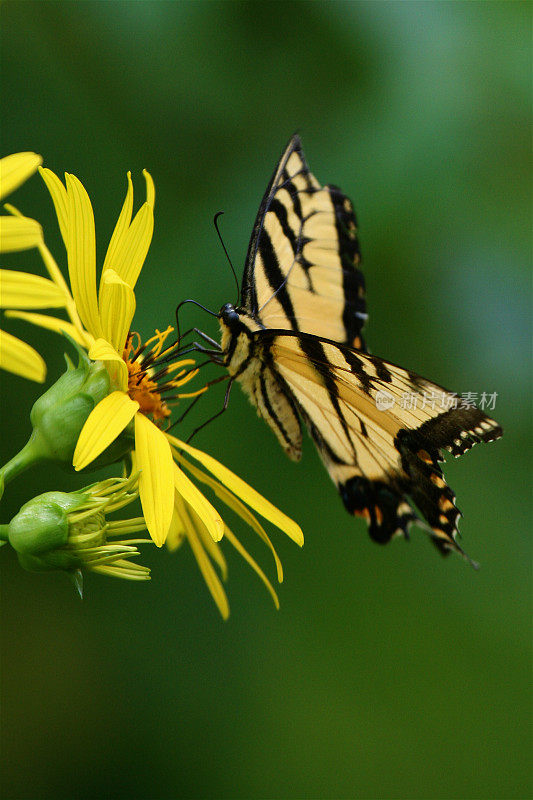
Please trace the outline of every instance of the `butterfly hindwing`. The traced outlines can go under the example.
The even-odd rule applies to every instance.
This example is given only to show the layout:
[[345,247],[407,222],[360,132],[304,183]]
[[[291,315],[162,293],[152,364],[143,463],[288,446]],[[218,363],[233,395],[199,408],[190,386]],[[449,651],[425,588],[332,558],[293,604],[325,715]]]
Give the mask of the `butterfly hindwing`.
[[266,327],[293,330],[324,336],[360,349],[364,347],[361,332],[366,316],[366,307],[363,275],[358,266],[360,260],[356,220],[351,202],[337,187],[320,185],[309,169],[302,151],[299,136],[294,136],[289,143],[277,167],[260,207],[248,249],[242,291],[242,306]]
[[261,364],[255,375],[251,388],[253,401],[257,408],[258,414],[266,420],[274,432],[285,451],[292,460],[300,460],[302,447],[302,434],[298,411],[289,391],[280,376],[276,374],[272,368],[265,364]]
[[[354,351],[339,344],[303,334],[293,335],[279,331],[265,331],[257,334],[295,400],[325,464],[349,512],[366,517],[372,538],[384,543],[397,533],[406,532],[407,525],[418,517],[409,503],[414,504],[430,527],[432,537],[442,549],[460,549],[456,544],[458,513],[453,493],[446,483],[439,462],[443,460],[443,449],[459,455],[480,441],[491,441],[502,434],[497,423],[475,407],[453,408],[455,397],[444,389],[406,370],[374,356]],[[379,408],[380,393],[386,393],[390,407]]]

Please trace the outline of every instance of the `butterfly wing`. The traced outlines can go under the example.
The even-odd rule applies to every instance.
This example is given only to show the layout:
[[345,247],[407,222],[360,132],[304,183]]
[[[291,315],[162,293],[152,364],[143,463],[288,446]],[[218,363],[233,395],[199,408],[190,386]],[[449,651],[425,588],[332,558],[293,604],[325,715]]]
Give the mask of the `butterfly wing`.
[[462,552],[456,541],[459,514],[452,489],[446,484],[439,462],[443,460],[443,449],[458,457],[480,441],[492,441],[503,434],[499,425],[475,407],[453,407],[457,397],[441,387],[391,363],[324,339],[300,333],[295,335],[282,331],[262,331],[256,336],[301,414],[348,511],[367,518],[370,536],[378,542],[387,542],[396,534],[407,532],[407,526],[418,517],[412,507],[413,503],[427,522],[433,540],[443,552],[453,549]]
[[358,266],[360,260],[356,221],[351,201],[335,186],[322,187],[310,171],[303,154],[299,137],[295,134],[286,147],[261,203],[249,245],[241,294],[241,306],[265,327],[300,331],[325,337],[360,349],[364,348],[361,332],[366,316],[364,278]]

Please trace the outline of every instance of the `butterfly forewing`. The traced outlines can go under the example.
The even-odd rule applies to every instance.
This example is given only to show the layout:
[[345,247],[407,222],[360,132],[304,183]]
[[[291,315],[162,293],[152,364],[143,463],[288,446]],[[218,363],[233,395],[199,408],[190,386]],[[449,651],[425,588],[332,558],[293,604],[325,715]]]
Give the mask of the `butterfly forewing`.
[[322,187],[311,173],[303,155],[299,138],[295,136],[291,140],[282,157],[263,200],[249,245],[242,292],[242,306],[267,328],[281,328],[319,335],[363,349],[361,332],[366,316],[363,275],[357,266],[360,260],[356,221],[351,202],[338,188],[331,186]]

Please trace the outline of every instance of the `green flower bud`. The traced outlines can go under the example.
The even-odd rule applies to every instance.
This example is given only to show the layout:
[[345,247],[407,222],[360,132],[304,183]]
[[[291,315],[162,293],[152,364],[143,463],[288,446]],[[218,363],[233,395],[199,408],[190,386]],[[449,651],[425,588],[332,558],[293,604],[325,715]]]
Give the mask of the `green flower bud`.
[[[110,378],[103,362],[90,360],[86,354],[79,346],[75,345],[78,352],[78,364],[76,368],[67,357],[67,371],[34,403],[30,416],[34,430],[33,435],[34,447],[41,452],[43,457],[71,468],[74,451],[81,431],[89,415],[94,408],[110,391]],[[106,451],[89,466],[92,470],[119,460],[131,449],[134,443],[134,435],[132,430],[118,437]]]
[[[67,337],[78,353],[78,364],[76,368],[66,354],[67,370],[34,404],[30,416],[33,432],[26,446],[1,469],[0,476],[7,482],[31,465],[40,461],[54,461],[66,469],[73,470],[72,460],[78,439],[86,420],[96,405],[108,395],[112,389],[108,373],[102,361],[91,361],[83,350],[71,338]],[[108,448],[83,471],[92,471],[122,459],[134,448],[134,425],[132,421]]]
[[[114,478],[94,484],[74,493],[50,492],[37,496],[24,505],[7,526],[7,539],[17,553],[21,566],[30,571],[64,570],[71,572],[82,569],[86,569],[119,577],[140,580],[149,579],[149,569],[127,560],[140,554],[135,544],[152,541],[148,539],[131,539],[122,537],[145,529],[144,518],[107,521],[106,515],[131,502],[138,496],[137,475],[126,479]],[[118,541],[112,537],[121,537]]]

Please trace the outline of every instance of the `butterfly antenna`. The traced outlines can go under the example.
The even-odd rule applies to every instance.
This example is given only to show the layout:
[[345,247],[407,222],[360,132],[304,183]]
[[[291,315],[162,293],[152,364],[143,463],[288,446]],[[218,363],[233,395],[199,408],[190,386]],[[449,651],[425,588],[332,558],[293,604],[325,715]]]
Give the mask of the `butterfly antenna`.
[[218,212],[214,215],[213,222],[219,238],[227,259],[231,268],[235,280],[237,291],[237,297],[235,305],[238,305],[240,292],[239,283],[236,273],[226,248],[219,229],[218,224],[218,218],[225,213],[221,211],[222,212]]
[[[198,302],[192,299],[187,299],[180,302],[176,308],[175,313],[176,320],[177,338],[177,342],[179,346],[181,336],[179,320],[179,312],[182,306],[188,304],[192,304],[198,307],[215,318],[219,318],[219,314],[211,311],[202,305]],[[195,329],[190,329],[189,333]]]

